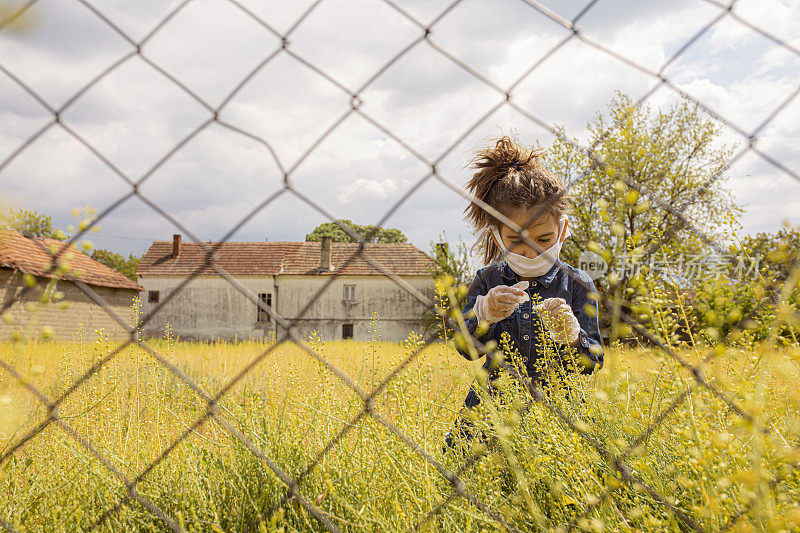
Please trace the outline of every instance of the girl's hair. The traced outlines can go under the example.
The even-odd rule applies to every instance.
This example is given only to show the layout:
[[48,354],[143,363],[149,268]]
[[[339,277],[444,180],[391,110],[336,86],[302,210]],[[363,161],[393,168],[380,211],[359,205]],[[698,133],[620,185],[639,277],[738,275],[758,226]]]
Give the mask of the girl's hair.
[[[495,141],[494,145],[479,150],[470,162],[469,167],[477,170],[467,184],[467,190],[476,198],[484,202],[509,218],[520,210],[541,209],[541,214],[548,214],[558,219],[565,213],[568,205],[568,198],[563,184],[555,175],[543,166],[540,157],[544,150],[537,150],[523,146],[508,136],[503,136]],[[465,211],[465,217],[477,230],[493,226],[501,227],[502,222],[474,202],[470,202]],[[487,232],[483,243],[484,255],[484,264],[488,265],[502,259],[502,251]]]

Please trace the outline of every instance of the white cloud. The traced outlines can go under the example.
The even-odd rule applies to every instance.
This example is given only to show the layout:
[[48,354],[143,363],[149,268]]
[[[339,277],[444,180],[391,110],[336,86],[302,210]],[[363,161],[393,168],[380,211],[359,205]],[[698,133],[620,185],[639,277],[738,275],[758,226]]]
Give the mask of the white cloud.
[[[800,45],[800,36],[797,32],[797,22],[800,18],[800,4],[791,0],[740,0],[735,4],[734,12],[743,19],[760,28],[774,36],[796,46]],[[716,43],[720,46],[735,45],[745,39],[756,39],[754,32],[743,24],[737,22],[731,25],[723,25],[713,29]]]
[[589,11],[581,23],[582,30],[590,37],[606,47],[654,71],[658,70],[668,57],[678,52],[682,46],[718,14],[719,10],[710,4],[699,3],[694,0],[679,0],[668,2],[657,0],[650,0],[633,3],[622,0],[606,0],[605,4]]
[[7,32],[0,33],[0,62],[35,91],[52,107],[60,106],[70,96],[131,49],[124,39],[85,7],[67,0],[54,0],[32,5],[30,15],[35,22],[27,31]]
[[[350,94],[400,49],[422,36],[422,29],[378,0],[326,0],[291,34],[289,48],[344,85],[344,90],[283,52],[250,79],[220,113],[220,119],[269,144],[279,160],[259,141],[213,123],[159,168],[141,191],[202,239],[218,238],[282,185],[283,171],[296,166],[289,177],[296,191],[336,216],[362,223],[376,223],[413,186],[430,173],[430,167],[356,112],[329,130],[351,108]],[[470,150],[498,134],[516,131],[524,142],[550,145],[551,134],[507,106],[483,117],[503,96],[437,52],[425,41],[383,72],[361,96],[363,111],[428,160],[436,160],[441,176],[458,186],[465,184]],[[139,178],[212,113],[136,56],[84,93],[61,119],[131,178]],[[800,59],[729,19],[685,51],[667,72],[680,86],[744,128],[756,127],[796,86]],[[144,45],[142,52],[214,106],[257,64],[280,45],[277,37],[224,0],[193,0]],[[107,66],[135,49],[82,5],[64,0],[52,0],[34,5],[40,24],[27,34],[0,32],[0,62],[53,105],[59,105]],[[464,0],[432,28],[431,40],[501,87],[511,84],[569,32],[522,2]],[[619,89],[638,99],[656,80],[574,38],[513,90],[514,102],[546,122],[564,124],[569,134],[582,139],[587,123]],[[0,172],[0,191],[29,207],[49,212],[62,227],[72,222],[69,210],[88,202],[102,209],[130,190],[124,182],[84,147],[56,127]],[[656,68],[720,10],[706,2],[602,0],[586,13],[579,25],[588,36],[650,68]],[[748,157],[730,169],[731,183],[738,201],[749,204],[743,220],[747,231],[775,230],[783,216],[796,216],[800,185],[761,159]],[[444,228],[450,237],[470,238],[461,214],[467,200],[431,177],[387,221],[425,250]],[[233,238],[244,240],[299,240],[325,217],[288,191],[249,221]],[[96,242],[112,248],[141,252],[151,239],[167,239],[176,228],[135,198],[109,215]],[[0,162],[53,117],[7,77],[0,74]],[[759,147],[796,172],[800,171],[800,102],[793,103],[761,132]],[[107,0],[100,10],[134,39],[141,39],[179,2]],[[797,4],[782,0],[739,0],[736,12],[797,45]],[[313,2],[240,0],[279,32],[286,32]],[[401,6],[427,25],[449,1],[407,0]],[[562,17],[573,17],[585,2],[546,1]],[[676,101],[675,93],[662,88],[648,101],[656,107]],[[743,142],[729,130],[724,139]]]
[[398,190],[398,185],[392,180],[388,178],[381,180],[358,178],[351,184],[343,189],[341,193],[337,196],[337,200],[343,204],[351,202],[354,198],[375,197],[384,199]]

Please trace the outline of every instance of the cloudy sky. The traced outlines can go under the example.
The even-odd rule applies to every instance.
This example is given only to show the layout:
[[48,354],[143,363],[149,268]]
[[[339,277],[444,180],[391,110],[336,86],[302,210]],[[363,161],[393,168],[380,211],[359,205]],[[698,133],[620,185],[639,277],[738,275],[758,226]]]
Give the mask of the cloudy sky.
[[[426,250],[442,231],[470,242],[471,234],[462,217],[465,199],[433,177],[419,184],[431,169],[423,160],[435,162],[443,178],[460,187],[468,177],[464,166],[471,148],[498,134],[516,132],[524,142],[551,144],[551,133],[506,105],[492,112],[505,96],[446,58],[436,47],[462,61],[496,86],[506,89],[571,32],[520,0],[464,0],[441,16],[451,0],[396,0],[410,19],[380,0],[322,0],[306,19],[295,23],[313,2],[236,0],[266,24],[259,23],[229,0],[193,0],[152,33],[179,2],[163,0],[96,0],[91,4],[133,42],[76,0],[39,0],[16,25],[0,29],[0,195],[4,202],[49,213],[62,228],[73,222],[71,209],[89,204],[103,211],[132,189],[130,182],[141,180],[140,195],[173,216],[199,239],[218,240],[268,197],[281,190],[286,171],[296,191],[332,215],[365,224],[378,222],[412,188],[416,188],[384,224],[402,229],[413,243]],[[726,17],[673,61],[664,72],[675,84],[745,132],[751,132],[800,86],[800,58],[731,18]],[[574,38],[513,88],[513,102],[548,124],[563,124],[570,135],[585,139],[586,122],[619,90],[638,98],[654,86],[656,79]],[[720,13],[721,8],[705,0],[598,0],[576,23],[586,36],[654,71]],[[800,224],[800,183],[750,152],[732,167],[726,177],[744,211],[745,232],[777,230],[784,219]],[[117,251],[142,253],[153,240],[164,240],[181,231],[140,198],[131,197],[103,219],[94,244]],[[234,240],[302,240],[326,215],[286,191],[230,236]],[[800,173],[800,96],[761,130],[757,147],[795,173]],[[738,15],[800,49],[800,4],[786,0],[740,0],[734,8]],[[18,154],[19,146],[53,119],[53,114],[1,69],[23,82],[52,109],[62,109],[61,122],[73,133],[54,125]],[[541,3],[556,16],[571,20],[586,6],[584,0],[551,0]],[[655,108],[676,102],[676,92],[661,86],[648,100]],[[731,128],[723,140],[743,148],[748,140]],[[83,93],[78,91],[115,63],[113,70]],[[360,113],[348,113],[356,91]],[[435,21],[428,41],[422,40],[424,27]],[[22,4],[0,0],[5,12]],[[401,58],[379,73],[390,59],[405,49]],[[287,48],[281,51],[281,36],[289,33]],[[267,58],[272,58],[251,77],[247,76]],[[134,44],[146,39],[138,56]],[[380,129],[390,130],[406,147]]]

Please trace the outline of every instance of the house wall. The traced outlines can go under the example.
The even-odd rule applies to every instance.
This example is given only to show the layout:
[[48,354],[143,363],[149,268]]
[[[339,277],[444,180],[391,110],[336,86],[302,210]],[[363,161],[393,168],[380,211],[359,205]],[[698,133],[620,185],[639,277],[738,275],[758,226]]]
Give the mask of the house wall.
[[[421,332],[422,318],[425,307],[408,292],[385,276],[343,276],[333,280],[323,294],[315,300],[312,306],[299,322],[298,329],[306,337],[315,329],[326,339],[340,339],[342,335],[342,324],[353,323],[354,339],[365,340],[371,338],[370,319],[373,312],[377,313],[381,327],[381,339],[403,341],[411,331]],[[280,299],[280,312],[284,317],[298,318],[302,309],[330,278],[323,276],[277,276]],[[402,276],[403,280],[430,298],[429,292],[433,282],[431,276]],[[344,286],[348,284],[356,285],[356,299],[354,303],[344,302]]]
[[[261,338],[275,329],[274,319],[264,323],[257,322],[256,304],[219,276],[197,276],[170,298],[171,293],[186,279],[182,276],[139,276],[139,284],[145,289],[141,295],[143,316],[147,314],[159,304],[148,302],[148,291],[159,291],[161,302],[167,301],[144,327],[144,332],[152,336],[162,336],[168,321],[178,337],[189,340],[208,340],[212,338],[234,339]],[[272,293],[274,302],[274,286],[272,276],[240,277],[236,280],[256,295],[263,292]]]
[[[373,311],[377,313],[381,324],[380,336],[387,340],[404,340],[411,330],[421,332],[421,318],[425,307],[388,278],[381,276],[348,276],[334,279],[321,295],[313,297],[330,278],[326,276],[277,276],[241,277],[235,279],[255,294],[262,292],[272,293],[273,308],[287,320],[297,319],[304,306],[314,298],[312,305],[299,321],[295,331],[302,338],[307,338],[314,329],[325,339],[341,339],[343,323],[353,324],[354,339],[367,339],[371,337],[370,318]],[[206,340],[212,338],[234,339],[259,338],[269,334],[281,336],[284,332],[271,318],[265,325],[257,322],[256,305],[223,279],[216,276],[202,276],[193,279],[161,308],[144,330],[151,335],[162,335],[167,321],[181,338]],[[183,281],[184,277],[140,276],[139,283],[146,290],[142,293],[143,311],[146,315],[156,304],[147,303],[147,291],[158,290],[162,300]],[[405,281],[430,297],[431,278],[427,276],[403,276]],[[354,303],[344,302],[344,284],[356,284],[356,299]]]
[[[88,297],[75,283],[58,279],[55,290],[64,292],[64,299],[57,303],[51,302],[41,307],[36,322],[37,326],[32,333],[37,336],[43,326],[49,326],[53,328],[57,340],[70,340],[74,338],[80,324],[89,335],[94,335],[94,331],[103,328],[110,338],[120,340],[127,337],[127,333],[103,308]],[[5,320],[0,320],[0,338],[7,339],[13,331],[24,332],[34,317],[34,313],[25,310],[26,304],[38,304],[45,288],[50,279],[46,278],[37,278],[38,284],[7,310],[13,320],[13,324],[7,324]],[[139,295],[137,290],[90,286],[98,295],[103,298],[119,318],[129,323],[133,298]],[[0,301],[4,305],[20,293],[24,285],[23,274],[15,270],[3,268],[0,271]]]

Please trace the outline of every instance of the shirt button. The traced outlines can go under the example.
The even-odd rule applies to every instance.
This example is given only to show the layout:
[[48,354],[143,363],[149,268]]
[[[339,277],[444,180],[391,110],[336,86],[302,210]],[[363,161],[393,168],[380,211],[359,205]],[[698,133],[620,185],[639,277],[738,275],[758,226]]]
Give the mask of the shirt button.
[[527,334],[523,336],[524,341],[525,340],[528,340],[529,338],[529,334],[528,336]]
[[523,314],[523,317],[526,319],[530,318],[529,317],[529,315],[530,314],[527,313]]

